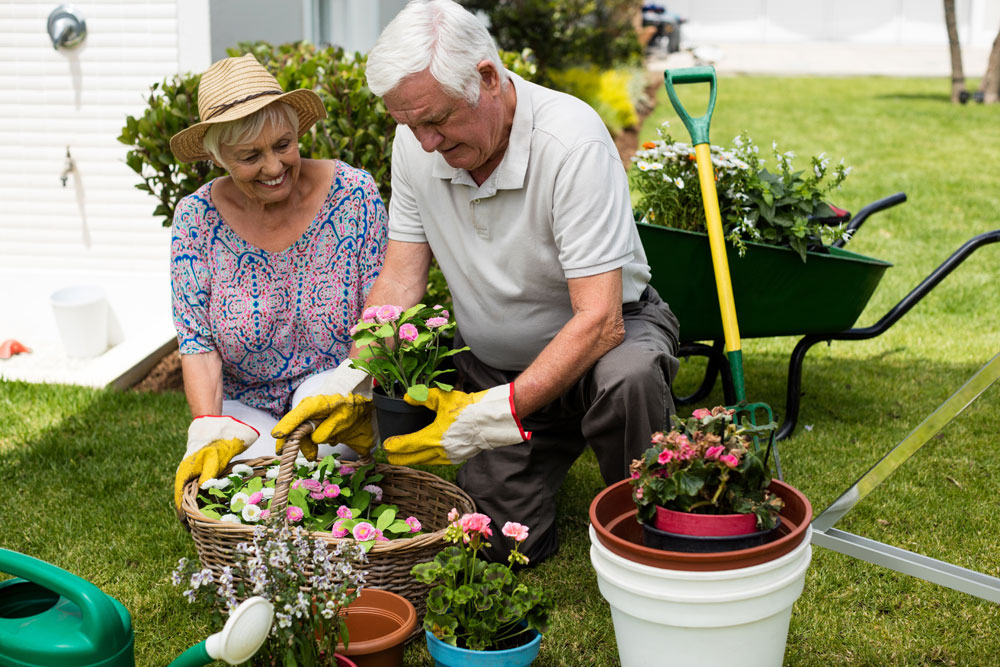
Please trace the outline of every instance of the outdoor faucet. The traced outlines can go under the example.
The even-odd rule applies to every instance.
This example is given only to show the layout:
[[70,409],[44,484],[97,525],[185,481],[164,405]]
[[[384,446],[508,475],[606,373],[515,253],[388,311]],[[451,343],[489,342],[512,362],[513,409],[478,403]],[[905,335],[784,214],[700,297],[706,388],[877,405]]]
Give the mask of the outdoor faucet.
[[75,170],[75,166],[71,156],[69,146],[66,147],[66,159],[64,169],[60,177],[63,187],[66,187],[69,174]]

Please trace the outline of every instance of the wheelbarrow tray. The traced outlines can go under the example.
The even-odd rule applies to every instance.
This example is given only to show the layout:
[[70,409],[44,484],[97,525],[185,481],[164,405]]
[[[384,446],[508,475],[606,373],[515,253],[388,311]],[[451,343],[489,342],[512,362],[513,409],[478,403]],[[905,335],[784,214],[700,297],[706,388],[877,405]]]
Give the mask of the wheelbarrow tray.
[[[836,247],[828,247],[829,253],[808,252],[806,263],[793,249],[749,242],[743,257],[727,243],[727,252],[740,333],[743,338],[838,332],[849,329],[854,325],[890,264]],[[651,283],[679,319],[682,342],[724,339],[707,234],[638,223],[639,234],[652,272]]]

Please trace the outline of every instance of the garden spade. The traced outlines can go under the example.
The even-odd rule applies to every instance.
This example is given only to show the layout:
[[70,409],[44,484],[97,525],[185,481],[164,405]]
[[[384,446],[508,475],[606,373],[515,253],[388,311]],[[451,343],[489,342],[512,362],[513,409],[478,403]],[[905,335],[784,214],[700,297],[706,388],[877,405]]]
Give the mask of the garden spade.
[[[752,426],[765,425],[771,427],[764,463],[773,449],[777,476],[782,479],[780,461],[774,440],[773,413],[769,405],[761,402],[750,403],[746,400],[741,345],[717,192],[715,171],[712,164],[709,137],[709,127],[716,100],[717,84],[714,66],[664,70],[665,86],[673,107],[689,132],[694,147],[716,285],[724,334],[726,352],[737,403],[728,407],[735,410],[737,418],[744,414]],[[702,116],[695,118],[687,112],[677,95],[674,84],[706,83],[710,85],[707,109]],[[756,435],[753,442],[759,447],[759,441]],[[758,413],[766,416],[758,420]]]

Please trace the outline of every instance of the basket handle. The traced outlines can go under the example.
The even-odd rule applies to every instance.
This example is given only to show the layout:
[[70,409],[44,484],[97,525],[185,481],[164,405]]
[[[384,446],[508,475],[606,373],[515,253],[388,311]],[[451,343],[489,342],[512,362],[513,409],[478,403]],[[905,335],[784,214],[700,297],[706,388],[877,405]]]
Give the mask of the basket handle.
[[[271,516],[280,515],[283,521],[287,523],[286,509],[289,490],[295,471],[295,462],[297,458],[300,444],[304,439],[309,438],[317,426],[316,422],[307,420],[291,432],[286,439],[279,460],[279,470],[275,485],[275,492],[271,505]],[[367,465],[373,462],[370,451],[358,459],[358,465]]]

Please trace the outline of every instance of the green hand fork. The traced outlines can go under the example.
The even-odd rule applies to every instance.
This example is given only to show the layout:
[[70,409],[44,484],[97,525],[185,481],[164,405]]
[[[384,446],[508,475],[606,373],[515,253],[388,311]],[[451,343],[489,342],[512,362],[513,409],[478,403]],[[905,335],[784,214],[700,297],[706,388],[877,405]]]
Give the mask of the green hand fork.
[[[751,424],[758,425],[757,411],[766,413],[766,424],[770,425],[774,422],[772,409],[765,403],[748,403],[745,394],[741,344],[716,187],[709,138],[709,127],[716,100],[717,82],[715,70],[710,66],[664,70],[665,86],[673,107],[687,129],[694,145],[704,209],[725,341],[726,352],[737,401],[736,405],[727,406],[748,417]],[[686,111],[676,93],[675,84],[710,83],[709,101],[705,114],[695,119]],[[768,455],[773,448],[777,474],[780,480],[782,476],[777,450],[774,445],[772,429],[768,444]],[[755,437],[755,446],[759,444]]]

